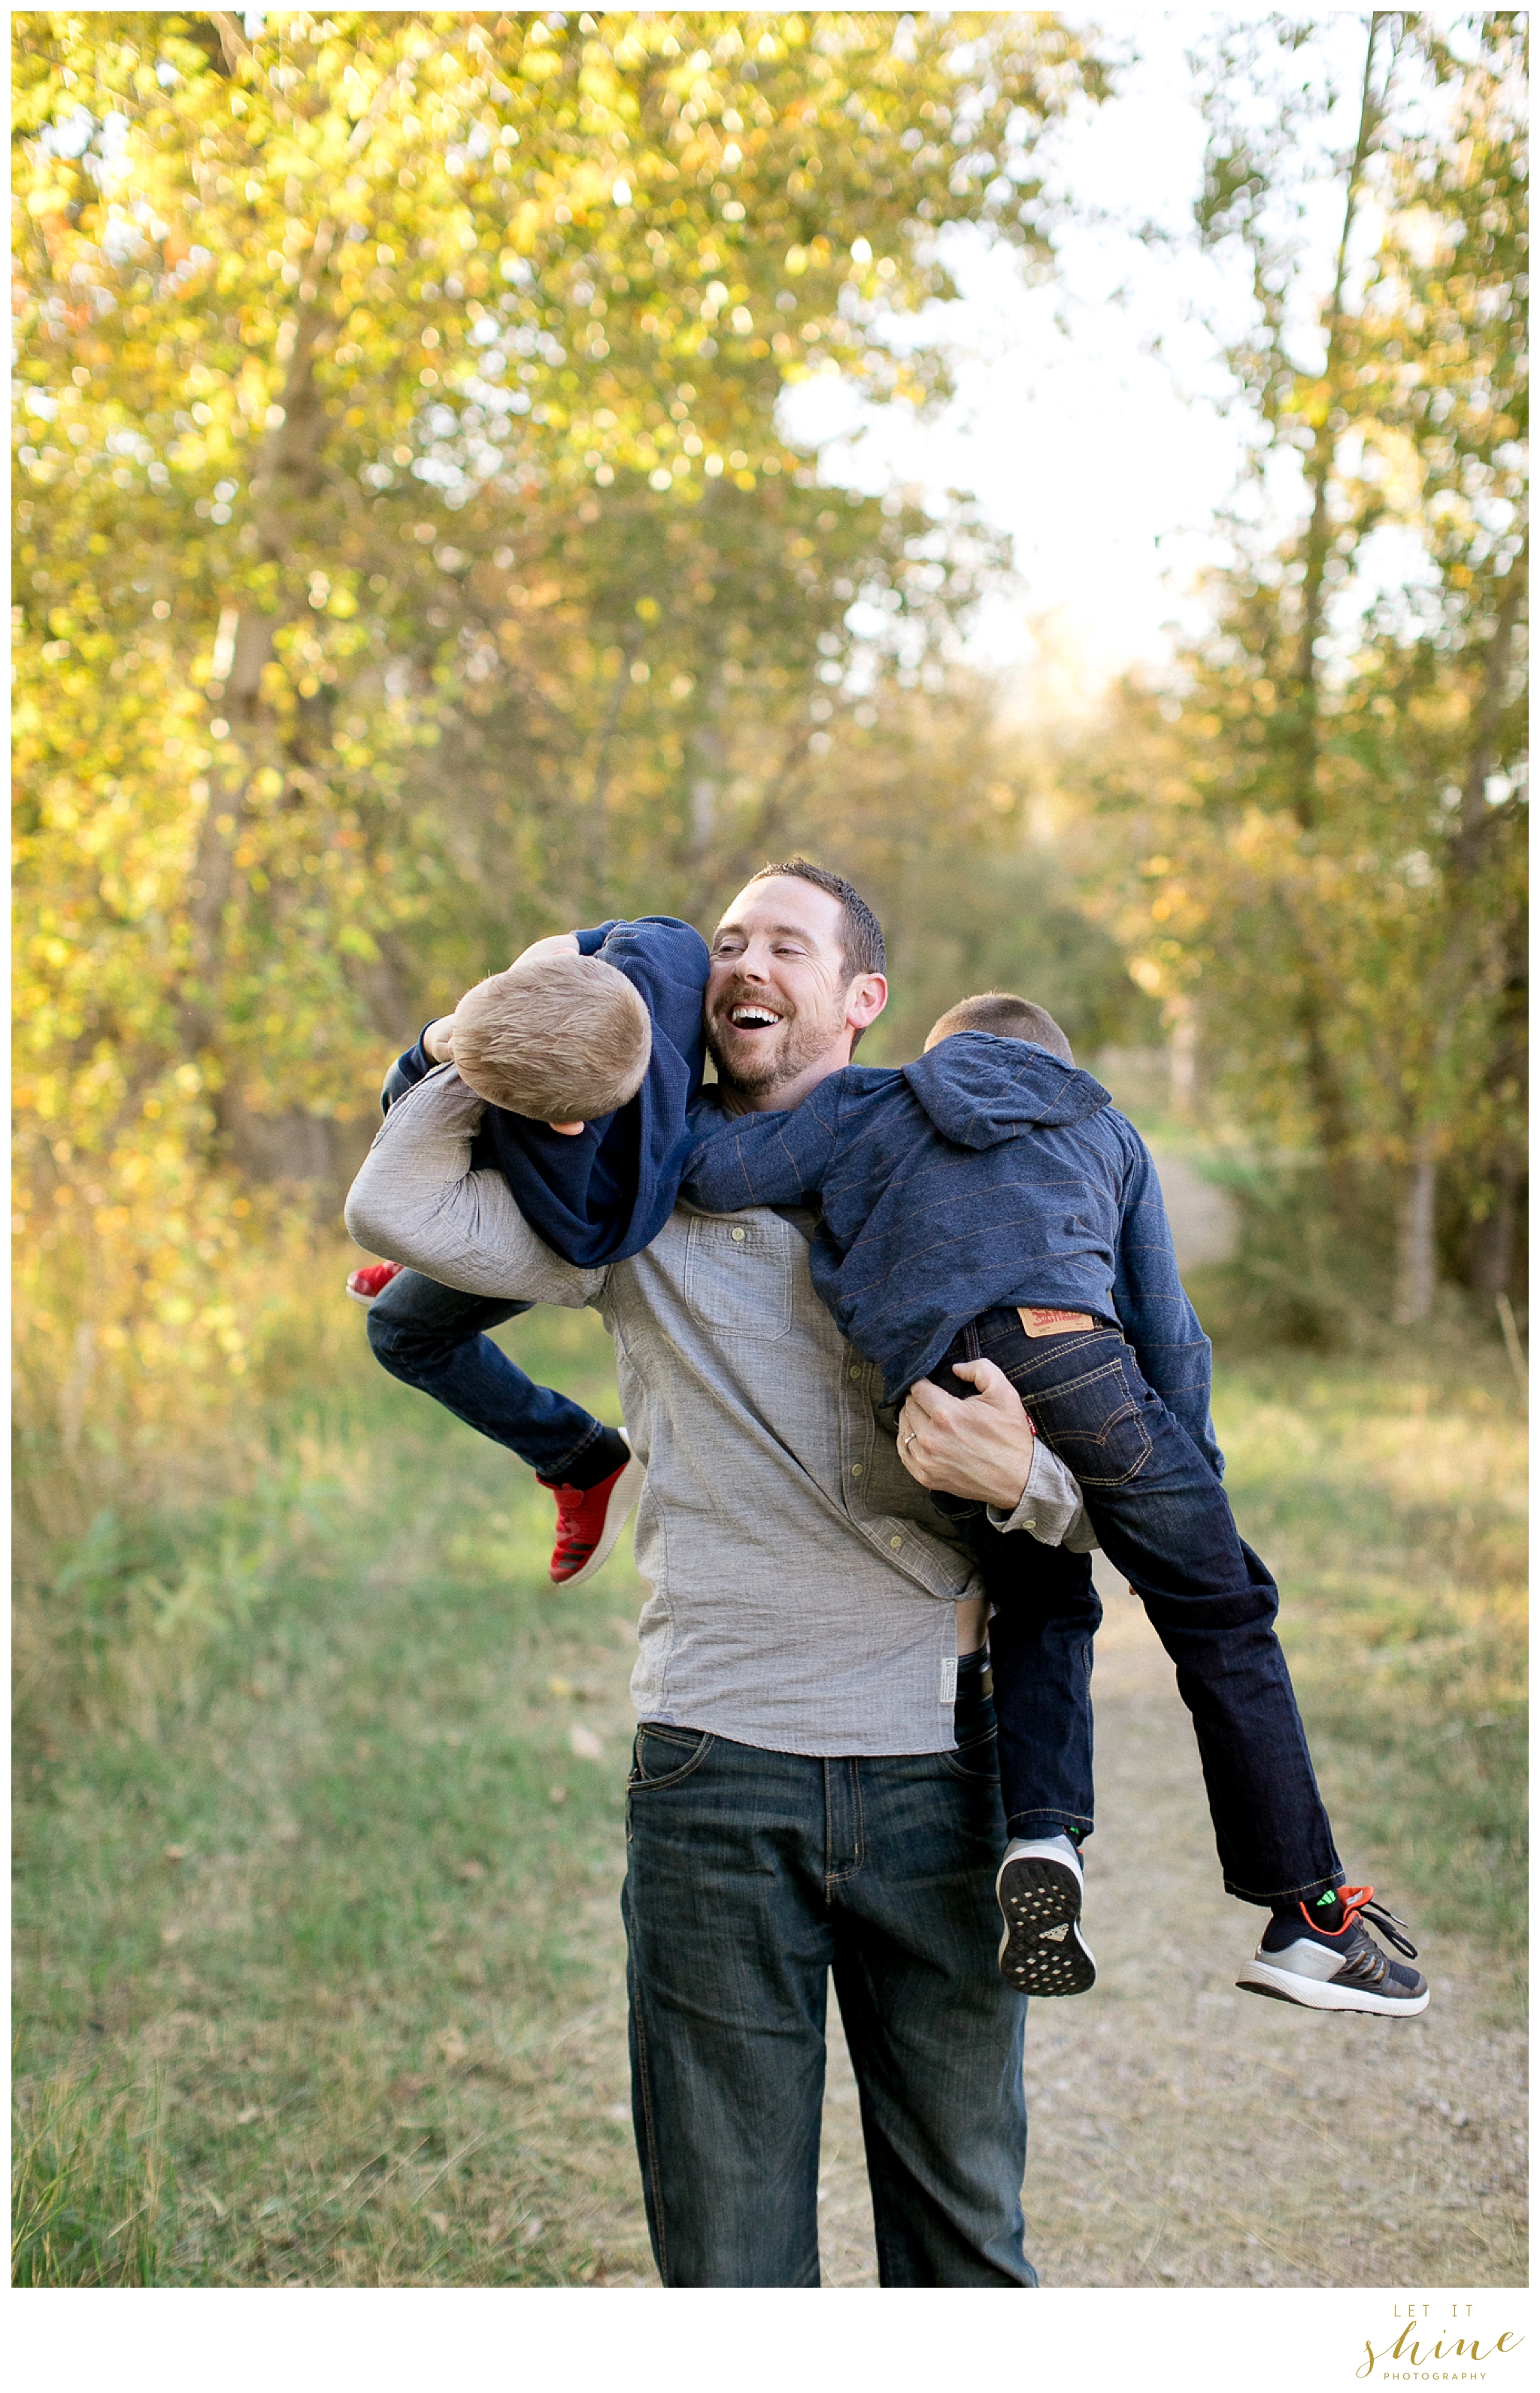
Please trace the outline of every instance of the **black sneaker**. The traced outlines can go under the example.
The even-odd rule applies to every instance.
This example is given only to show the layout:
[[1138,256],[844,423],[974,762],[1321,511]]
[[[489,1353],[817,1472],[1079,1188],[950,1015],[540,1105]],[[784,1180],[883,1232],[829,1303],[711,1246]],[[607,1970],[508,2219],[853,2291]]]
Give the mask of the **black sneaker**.
[[1402,2019],[1417,2016],[1429,2007],[1430,1991],[1420,1972],[1388,1958],[1361,1922],[1368,1917],[1398,1952],[1415,1960],[1417,1950],[1401,1931],[1405,1924],[1373,1900],[1373,1887],[1339,1889],[1329,1904],[1324,1900],[1316,1908],[1326,1915],[1325,1922],[1300,1903],[1298,1916],[1273,1916],[1247,1970],[1235,1981],[1243,1990],[1321,2010],[1352,2010]]
[[997,1877],[997,1894],[1005,1926],[998,1952],[998,1970],[1007,1982],[1032,1996],[1068,1996],[1086,1991],[1095,1982],[1096,1964],[1078,1929],[1085,1876],[1080,1858],[1068,1836],[1056,1835],[1046,1839],[1012,1839]]

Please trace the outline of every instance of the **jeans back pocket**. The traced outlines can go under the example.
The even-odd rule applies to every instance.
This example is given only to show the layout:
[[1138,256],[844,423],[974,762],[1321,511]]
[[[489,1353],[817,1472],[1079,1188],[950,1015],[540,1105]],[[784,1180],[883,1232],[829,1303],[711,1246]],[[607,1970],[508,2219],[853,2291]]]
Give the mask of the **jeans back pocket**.
[[1051,1446],[1084,1487],[1114,1487],[1139,1474],[1154,1450],[1138,1396],[1129,1383],[1121,1359],[1116,1359],[1090,1372],[1047,1389],[1018,1387],[1019,1394]]

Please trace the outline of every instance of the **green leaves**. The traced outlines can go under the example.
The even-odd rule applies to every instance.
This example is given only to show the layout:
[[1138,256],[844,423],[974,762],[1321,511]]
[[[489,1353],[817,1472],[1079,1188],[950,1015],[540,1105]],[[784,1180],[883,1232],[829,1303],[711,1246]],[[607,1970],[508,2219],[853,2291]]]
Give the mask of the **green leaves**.
[[[1037,130],[1101,72],[1052,17],[683,14],[488,19],[430,10],[241,18],[133,11],[15,20],[22,406],[18,418],[19,763],[23,978],[17,1067],[39,1323],[77,1261],[90,1265],[64,1304],[162,1368],[178,1313],[189,1355],[219,1351],[197,1275],[264,1216],[246,1174],[344,1179],[390,1047],[536,933],[621,909],[703,908],[813,808],[872,690],[938,673],[952,623],[998,561],[967,526],[823,490],[776,423],[788,383],[830,370],[924,406],[946,386],[940,352],[886,343],[886,320],[946,290],[933,235],[946,220],[977,221],[1047,256],[1030,153]],[[65,1138],[90,1175],[60,1180],[52,1149]]]

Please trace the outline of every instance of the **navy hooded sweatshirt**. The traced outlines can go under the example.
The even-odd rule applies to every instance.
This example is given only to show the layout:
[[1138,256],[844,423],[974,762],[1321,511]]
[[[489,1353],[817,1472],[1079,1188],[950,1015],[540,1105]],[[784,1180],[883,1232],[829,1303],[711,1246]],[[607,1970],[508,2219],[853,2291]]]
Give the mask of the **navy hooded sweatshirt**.
[[1223,1468],[1209,1418],[1210,1348],[1181,1284],[1157,1176],[1144,1143],[1093,1077],[1029,1042],[965,1031],[901,1070],[850,1066],[828,1078],[794,1110],[732,1118],[700,1136],[686,1167],[684,1195],[708,1211],[817,1202],[823,1218],[810,1254],[814,1284],[849,1341],[881,1370],[893,1403],[939,1362],[964,1324],[991,1307],[1024,1305],[1088,1313],[1116,1323],[1133,1348],[1144,1377],[1220,1473]]
[[[676,918],[648,917],[633,922],[612,922],[576,934],[580,953],[597,956],[627,975],[646,1004],[652,1022],[651,1056],[638,1094],[615,1113],[587,1123],[578,1136],[559,1135],[543,1123],[489,1105],[471,1147],[471,1167],[501,1172],[526,1220],[556,1253],[574,1265],[590,1269],[634,1255],[652,1242],[673,1209],[693,1135],[686,1125],[686,1110],[700,1086],[704,1062],[702,1007],[710,954],[698,932]],[[419,1042],[398,1061],[399,1079],[413,1086],[436,1067]]]

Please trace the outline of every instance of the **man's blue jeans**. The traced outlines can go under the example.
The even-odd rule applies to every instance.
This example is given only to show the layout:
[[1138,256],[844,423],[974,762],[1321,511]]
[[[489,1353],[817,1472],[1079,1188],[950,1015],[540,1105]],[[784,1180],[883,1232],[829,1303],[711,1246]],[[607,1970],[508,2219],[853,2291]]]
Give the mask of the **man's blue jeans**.
[[882,2285],[1018,2287],[1038,2282],[1024,2256],[1020,2196],[1027,2134],[1021,2063],[1025,2004],[997,1975],[999,1918],[992,1886],[1005,1843],[988,1705],[980,1701],[954,1752],[823,1760],[753,1748],[688,1728],[641,1726],[628,1796],[628,1872],[622,1903],[628,1933],[633,2114],[653,2253],[665,2286],[817,2286],[817,2184],[828,1983],[831,1969],[858,2087]]
[[[1076,1475],[1103,1550],[1134,1588],[1176,1668],[1178,1689],[1193,1718],[1225,1885],[1230,1893],[1259,1905],[1308,1898],[1343,1880],[1275,1626],[1278,1589],[1262,1562],[1239,1536],[1220,1482],[1196,1445],[1145,1381],[1118,1328],[1103,1326],[1029,1340],[1013,1309],[990,1310],[960,1332],[933,1380],[947,1392],[969,1398],[978,1392],[952,1376],[950,1363],[983,1356],[1002,1367],[1044,1440]],[[1090,1680],[1091,1640],[1101,1616],[1087,1558],[1037,1546],[1025,1532],[1003,1537],[986,1524],[983,1507],[940,1497],[940,1508],[965,1529],[997,1610],[990,1630],[1006,1814],[1013,1835],[1047,1835],[1056,1826],[1088,1831],[1092,1806]]]

